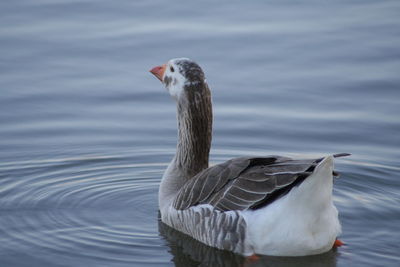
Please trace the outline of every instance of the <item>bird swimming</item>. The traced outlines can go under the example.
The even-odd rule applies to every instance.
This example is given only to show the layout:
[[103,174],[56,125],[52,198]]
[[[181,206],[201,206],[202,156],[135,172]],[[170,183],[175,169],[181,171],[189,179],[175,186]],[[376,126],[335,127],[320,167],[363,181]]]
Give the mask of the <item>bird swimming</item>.
[[302,256],[322,253],[342,244],[336,237],[342,232],[338,216],[338,212],[332,201],[333,175],[333,158],[350,155],[344,153],[318,158],[293,159],[285,156],[270,155],[261,157],[240,157],[209,167],[209,157],[212,135],[212,108],[211,93],[203,71],[197,63],[187,58],[170,59],[166,64],[152,68],[150,72],[160,80],[177,104],[178,138],[176,153],[163,175],[159,190],[159,205],[162,222],[210,246],[235,252],[244,255],[261,254],[279,256]]

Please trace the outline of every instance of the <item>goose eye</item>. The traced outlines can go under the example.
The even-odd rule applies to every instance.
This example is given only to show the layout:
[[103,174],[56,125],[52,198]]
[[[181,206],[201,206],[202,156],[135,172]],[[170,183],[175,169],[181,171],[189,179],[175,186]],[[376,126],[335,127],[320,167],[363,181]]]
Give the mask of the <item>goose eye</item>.
[[171,65],[170,70],[172,72],[174,72],[174,69]]

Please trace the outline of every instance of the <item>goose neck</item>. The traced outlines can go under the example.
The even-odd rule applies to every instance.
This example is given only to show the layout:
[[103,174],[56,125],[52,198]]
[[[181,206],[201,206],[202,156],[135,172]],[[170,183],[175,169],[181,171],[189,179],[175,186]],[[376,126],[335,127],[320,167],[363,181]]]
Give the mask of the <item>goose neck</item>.
[[178,102],[177,108],[178,126],[178,139],[177,150],[175,160],[177,167],[184,173],[185,177],[190,178],[202,170],[208,167],[209,152],[210,150],[212,134],[212,112],[211,95],[208,87],[205,83],[200,89],[198,85],[184,89],[185,96],[184,94]]

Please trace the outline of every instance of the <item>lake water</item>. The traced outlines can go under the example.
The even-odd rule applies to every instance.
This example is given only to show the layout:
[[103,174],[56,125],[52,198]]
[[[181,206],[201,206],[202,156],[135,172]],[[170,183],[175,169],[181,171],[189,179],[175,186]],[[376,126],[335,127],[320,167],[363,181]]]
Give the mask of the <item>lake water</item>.
[[[324,266],[399,266],[400,253],[400,1],[204,1],[161,1],[21,0],[0,2],[0,266]],[[213,93],[214,113],[214,130],[211,163],[219,163],[236,156],[277,154],[317,156],[341,152],[353,153],[351,157],[336,160],[336,168],[342,175],[335,183],[334,200],[339,210],[343,229],[341,238],[347,244],[334,251],[311,257],[263,257],[257,262],[249,262],[241,256],[207,247],[159,223],[157,197],[159,180],[175,151],[176,134],[175,105],[163,87],[147,70],[174,57],[190,57],[202,65]]]

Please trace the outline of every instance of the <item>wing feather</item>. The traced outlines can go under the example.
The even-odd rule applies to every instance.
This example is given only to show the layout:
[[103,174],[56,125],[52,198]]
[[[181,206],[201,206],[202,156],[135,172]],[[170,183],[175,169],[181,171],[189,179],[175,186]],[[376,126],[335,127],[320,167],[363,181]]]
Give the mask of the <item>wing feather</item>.
[[248,157],[236,158],[203,170],[192,178],[183,186],[174,200],[174,208],[182,210],[200,204],[209,204],[222,211],[233,210],[242,210],[251,208],[255,209],[267,205],[288,192],[293,187],[299,184],[312,174],[316,166],[322,159],[320,158],[316,159],[296,160],[285,157],[273,156],[253,158]]

